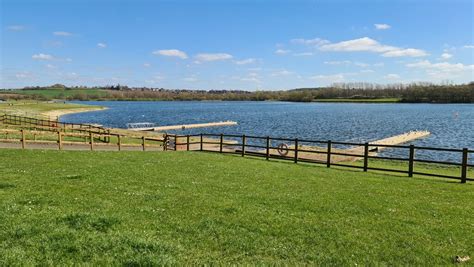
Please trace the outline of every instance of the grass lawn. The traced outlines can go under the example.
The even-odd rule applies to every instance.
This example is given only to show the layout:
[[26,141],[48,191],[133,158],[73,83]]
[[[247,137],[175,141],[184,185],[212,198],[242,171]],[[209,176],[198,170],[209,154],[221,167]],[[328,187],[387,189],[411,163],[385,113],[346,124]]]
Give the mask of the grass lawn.
[[90,152],[66,151],[0,150],[0,265],[68,265],[77,264],[110,265],[193,264],[257,264],[380,265],[441,265],[453,263],[454,255],[474,257],[474,183],[461,184],[456,181],[401,177],[384,174],[327,168],[315,165],[297,164],[228,155],[194,152]]
[[65,90],[61,89],[38,89],[36,90],[19,90],[3,91],[3,93],[11,93],[27,95],[39,95],[47,98],[48,99],[61,99],[69,97],[72,97],[80,95],[95,96],[103,96],[107,94],[107,90],[91,89],[69,89]]
[[71,103],[51,102],[42,101],[22,100],[17,101],[0,102],[0,113],[14,114],[24,116],[37,117],[48,112],[54,111],[69,110],[77,109],[94,108],[100,108],[95,106]]

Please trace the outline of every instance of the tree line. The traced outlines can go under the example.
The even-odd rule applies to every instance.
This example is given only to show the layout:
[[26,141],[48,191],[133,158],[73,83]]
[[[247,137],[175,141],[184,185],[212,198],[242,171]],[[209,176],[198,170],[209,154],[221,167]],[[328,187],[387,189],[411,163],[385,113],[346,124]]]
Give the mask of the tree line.
[[61,89],[64,90],[74,89],[76,93],[70,94],[64,94],[60,93],[56,96],[41,94],[41,88],[35,88],[39,92],[29,95],[22,95],[20,90],[3,91],[0,95],[0,99],[23,99],[50,100],[55,97],[67,100],[155,100],[182,101],[195,100],[248,101],[277,101],[308,102],[331,99],[335,100],[342,99],[364,100],[385,99],[390,98],[409,103],[474,103],[474,82],[467,84],[455,85],[449,84],[439,85],[423,83],[403,85],[399,84],[380,86],[376,84],[363,83],[351,84],[336,84],[330,87],[308,88],[302,88],[283,91],[260,91],[220,90],[176,90],[145,88],[130,88],[125,86],[101,88],[96,87],[92,89],[100,89],[104,92],[100,94],[88,93],[89,88],[79,87]]

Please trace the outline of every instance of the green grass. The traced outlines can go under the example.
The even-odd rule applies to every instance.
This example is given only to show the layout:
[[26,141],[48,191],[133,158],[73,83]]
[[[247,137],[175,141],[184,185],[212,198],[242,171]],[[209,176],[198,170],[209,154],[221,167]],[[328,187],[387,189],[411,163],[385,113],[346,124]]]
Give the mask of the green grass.
[[60,89],[40,89],[36,90],[24,90],[4,91],[1,92],[5,93],[13,93],[27,95],[35,95],[42,96],[48,99],[62,99],[70,97],[74,97],[79,95],[94,96],[104,96],[108,93],[104,90],[96,89],[66,89],[68,90]]
[[400,102],[401,99],[397,98],[387,98],[367,99],[362,99],[342,98],[335,98],[333,99],[315,99],[314,102],[344,102],[363,103],[395,103]]
[[40,101],[20,100],[17,101],[0,102],[0,113],[14,114],[18,115],[36,117],[41,116],[41,114],[49,111],[60,110],[66,110],[80,108],[90,108],[94,106],[89,105],[85,105],[72,103],[50,102]]
[[454,255],[474,255],[474,183],[463,184],[441,179],[408,178],[384,174],[327,168],[316,165],[298,164],[199,152],[97,152],[0,150],[0,265],[66,265],[81,264],[104,265],[202,264],[244,264],[387,265],[443,265],[452,263]]

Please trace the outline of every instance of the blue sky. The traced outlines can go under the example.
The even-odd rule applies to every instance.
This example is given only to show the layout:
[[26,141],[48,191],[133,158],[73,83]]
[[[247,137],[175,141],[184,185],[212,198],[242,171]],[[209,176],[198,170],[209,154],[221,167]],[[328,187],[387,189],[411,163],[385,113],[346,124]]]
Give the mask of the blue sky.
[[132,86],[203,89],[233,89],[260,90],[323,86],[338,82],[404,83],[418,81],[465,83],[474,80],[474,2],[470,0],[420,1],[231,1],[110,1],[50,1],[1,0],[1,77],[0,88],[17,88],[30,85],[49,85],[55,83],[70,85],[89,85],[124,84]]

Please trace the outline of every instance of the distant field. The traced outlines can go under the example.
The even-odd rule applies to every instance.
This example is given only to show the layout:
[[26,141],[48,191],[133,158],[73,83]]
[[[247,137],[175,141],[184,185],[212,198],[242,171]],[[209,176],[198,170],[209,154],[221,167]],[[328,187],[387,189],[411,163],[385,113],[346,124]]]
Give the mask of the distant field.
[[56,98],[60,99],[68,97],[72,97],[81,95],[96,96],[104,96],[107,94],[105,90],[87,89],[88,90],[80,89],[69,89],[65,90],[59,89],[40,89],[38,90],[21,90],[3,91],[3,93],[12,93],[28,95],[40,95],[45,97],[49,99],[52,98]]
[[306,264],[323,265],[451,265],[455,256],[474,255],[474,201],[474,183],[462,184],[441,179],[425,179],[338,169],[225,155],[193,152],[97,152],[0,150],[0,168],[2,172],[0,189],[0,265],[158,265],[162,264],[189,265],[237,264],[298,265]]
[[402,101],[400,100],[402,99],[396,98],[388,98],[368,99],[349,99],[351,98],[345,99],[340,98],[342,99],[334,98],[336,99],[315,99],[314,102],[345,102],[364,103],[394,103]]

